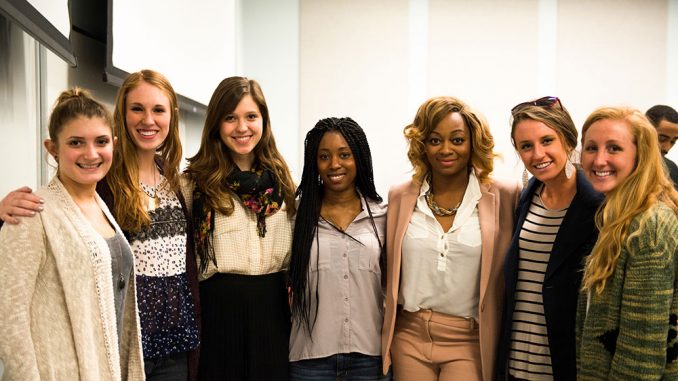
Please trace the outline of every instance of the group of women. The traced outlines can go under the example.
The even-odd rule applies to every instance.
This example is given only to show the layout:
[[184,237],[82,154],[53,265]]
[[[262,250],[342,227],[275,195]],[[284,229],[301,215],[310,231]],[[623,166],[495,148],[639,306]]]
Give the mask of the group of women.
[[302,180],[296,189],[283,156],[277,150],[264,94],[255,80],[230,76],[219,84],[209,102],[200,147],[182,174],[176,95],[166,77],[146,69],[130,75],[120,88],[113,116],[83,89],[64,91],[52,111],[46,149],[57,165],[57,174],[47,186],[32,194],[26,187],[11,193],[0,202],[0,217],[6,222],[0,231],[0,355],[7,379],[188,380],[517,380],[678,379],[678,289],[676,271],[678,195],[665,174],[654,128],[638,110],[604,107],[593,112],[583,125],[581,165],[575,164],[578,131],[559,98],[546,97],[516,105],[511,111],[511,140],[532,179],[524,187],[492,179],[494,142],[485,118],[456,97],[438,97],[427,100],[404,131],[413,172],[412,180],[390,189],[387,209],[375,188],[370,149],[363,129],[350,118],[322,119],[306,134]]

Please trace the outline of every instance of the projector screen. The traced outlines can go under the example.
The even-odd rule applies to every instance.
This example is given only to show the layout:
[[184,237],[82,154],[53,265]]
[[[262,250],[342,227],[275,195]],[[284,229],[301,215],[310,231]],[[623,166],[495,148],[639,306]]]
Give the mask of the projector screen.
[[207,106],[211,94],[221,80],[235,74],[236,60],[236,0],[204,0],[189,2],[182,0],[108,0],[108,27],[107,80],[119,85],[129,73],[145,69],[152,69],[160,72],[168,78],[179,95],[184,107],[194,108]]
[[13,22],[19,25],[23,30],[49,49],[73,66],[77,65],[69,38],[71,26],[71,23],[69,15],[68,0],[0,0],[0,11],[4,14]]

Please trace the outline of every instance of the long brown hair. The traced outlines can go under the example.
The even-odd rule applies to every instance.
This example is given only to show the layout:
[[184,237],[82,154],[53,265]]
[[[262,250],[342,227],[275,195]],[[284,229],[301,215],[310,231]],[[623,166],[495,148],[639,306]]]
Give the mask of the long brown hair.
[[126,103],[128,93],[143,83],[147,83],[160,89],[168,98],[170,109],[170,120],[168,134],[165,140],[160,146],[157,153],[163,162],[163,173],[172,191],[179,190],[179,165],[182,158],[182,149],[179,134],[178,125],[179,113],[176,93],[167,78],[160,73],[150,70],[143,70],[131,74],[126,78],[118,91],[114,114],[114,133],[118,139],[117,146],[114,152],[113,165],[106,178],[115,200],[113,214],[116,220],[123,230],[131,232],[138,232],[141,228],[150,224],[150,218],[144,203],[145,197],[142,193],[139,181],[139,175],[137,149],[132,138],[129,134],[126,124]]
[[226,185],[226,179],[237,167],[231,155],[230,149],[222,142],[220,135],[220,127],[225,116],[233,112],[239,103],[246,95],[250,95],[258,107],[263,119],[263,129],[261,138],[254,149],[255,161],[260,168],[272,171],[281,186],[289,215],[293,214],[295,209],[294,196],[295,188],[287,164],[277,149],[271,126],[268,108],[262,91],[257,81],[242,77],[230,77],[225,79],[217,86],[209,102],[200,147],[196,155],[188,159],[188,165],[186,171],[199,189],[206,195],[206,205],[226,215],[232,214],[234,205],[231,195]]
[[633,220],[660,201],[678,213],[678,194],[665,173],[655,129],[641,112],[635,109],[606,107],[594,111],[586,120],[582,129],[582,146],[584,146],[587,130],[596,122],[603,120],[615,120],[623,122],[628,128],[636,148],[635,166],[630,175],[608,193],[596,216],[596,224],[599,230],[599,237],[591,253],[587,258],[582,284],[583,290],[593,290],[600,295],[604,289],[608,278],[613,275],[619,256],[631,237],[642,231],[645,220],[640,219],[637,230],[630,231]]

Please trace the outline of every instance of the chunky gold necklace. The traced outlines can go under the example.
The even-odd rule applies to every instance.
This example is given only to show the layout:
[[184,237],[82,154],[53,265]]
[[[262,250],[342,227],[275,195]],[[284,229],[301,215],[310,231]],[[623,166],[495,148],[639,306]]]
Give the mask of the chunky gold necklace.
[[461,200],[454,208],[444,208],[439,206],[433,199],[433,195],[429,188],[425,195],[425,199],[427,204],[431,210],[436,216],[442,217],[455,216],[461,204]]

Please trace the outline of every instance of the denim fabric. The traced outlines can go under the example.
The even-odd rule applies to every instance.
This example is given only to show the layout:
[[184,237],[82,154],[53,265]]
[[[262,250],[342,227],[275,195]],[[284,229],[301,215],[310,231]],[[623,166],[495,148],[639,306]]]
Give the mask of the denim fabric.
[[323,358],[296,361],[290,363],[290,381],[390,381],[392,377],[390,368],[387,375],[382,375],[382,360],[380,356],[370,356],[357,353],[350,353],[348,354],[338,354]]
[[154,359],[144,359],[144,363],[146,378],[147,381],[186,381],[188,377],[187,355],[186,352],[182,352],[164,358]]

